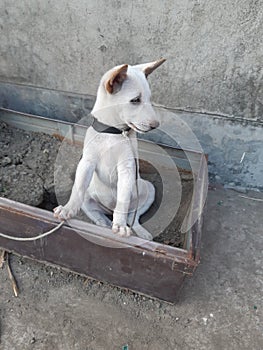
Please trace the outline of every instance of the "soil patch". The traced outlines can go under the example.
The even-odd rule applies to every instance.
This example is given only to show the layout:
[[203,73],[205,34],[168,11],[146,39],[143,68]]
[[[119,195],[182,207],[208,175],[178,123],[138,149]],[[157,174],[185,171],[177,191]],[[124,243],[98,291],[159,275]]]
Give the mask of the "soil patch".
[[[65,204],[69,197],[74,180],[75,170],[81,156],[82,151],[81,147],[73,146],[56,138],[46,134],[37,132],[27,132],[23,130],[11,127],[4,123],[0,123],[0,195],[16,201],[46,209],[51,210],[58,204]],[[148,212],[143,216],[141,221],[154,235],[154,240],[166,244],[178,247],[184,247],[185,235],[180,229],[186,215],[191,199],[193,191],[193,181],[192,174],[179,169],[180,178],[171,183],[174,186],[180,186],[181,196],[179,209],[175,212],[174,203],[167,203],[166,210],[171,218],[168,222],[162,223],[162,227],[159,231],[155,220],[155,224],[149,224],[153,216],[158,210],[161,204],[164,195],[162,178],[155,168],[149,164],[145,165],[142,161],[140,167],[140,172],[142,177],[152,182],[156,190],[156,198],[155,202]],[[79,218],[86,221],[90,220],[81,212]],[[161,222],[162,218],[157,220]]]

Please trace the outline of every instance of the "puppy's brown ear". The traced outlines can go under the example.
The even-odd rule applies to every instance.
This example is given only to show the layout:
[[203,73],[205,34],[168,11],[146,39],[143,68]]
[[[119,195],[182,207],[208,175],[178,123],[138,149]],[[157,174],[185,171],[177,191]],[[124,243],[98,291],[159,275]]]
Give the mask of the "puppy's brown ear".
[[162,58],[159,59],[159,60],[152,62],[144,64],[137,65],[134,67],[138,68],[143,71],[146,77],[147,78],[149,74],[153,73],[152,72],[166,61],[166,59]]
[[112,72],[112,74],[105,84],[105,87],[108,93],[113,94],[117,93],[120,90],[123,83],[127,76],[128,65],[126,64],[125,64]]

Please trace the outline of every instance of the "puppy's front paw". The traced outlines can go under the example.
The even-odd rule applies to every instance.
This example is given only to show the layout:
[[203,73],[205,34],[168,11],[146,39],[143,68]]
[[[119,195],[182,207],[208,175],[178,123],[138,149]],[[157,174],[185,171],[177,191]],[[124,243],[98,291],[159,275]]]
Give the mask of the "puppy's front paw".
[[114,224],[113,222],[112,228],[112,232],[119,235],[119,236],[124,237],[129,237],[132,233],[132,231],[130,227],[126,226],[119,226],[118,224]]
[[67,220],[71,218],[76,215],[76,211],[72,209],[68,208],[65,206],[59,205],[59,206],[53,209],[54,214],[54,218],[55,217],[61,220]]

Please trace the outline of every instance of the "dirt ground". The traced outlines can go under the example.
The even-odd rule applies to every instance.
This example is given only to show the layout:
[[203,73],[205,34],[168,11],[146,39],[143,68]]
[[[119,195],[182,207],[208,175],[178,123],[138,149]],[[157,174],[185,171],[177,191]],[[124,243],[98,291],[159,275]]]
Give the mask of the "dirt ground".
[[[263,272],[262,265],[263,229],[262,202],[241,197],[242,194],[221,188],[209,191],[207,208],[202,240],[201,263],[193,277],[186,281],[176,304],[172,305],[145,297],[104,284],[98,283],[55,268],[47,267],[42,264],[15,256],[11,256],[11,264],[20,289],[19,297],[14,297],[7,274],[6,267],[0,271],[1,349],[73,350],[121,350],[127,344],[129,350],[161,350],[165,349],[178,350],[220,350],[224,349],[235,350],[261,350],[263,346],[263,304],[262,300]],[[261,193],[249,192],[245,196],[263,198]]]
[[61,143],[55,138],[42,133],[30,133],[25,131],[10,127],[4,123],[0,123],[0,195],[16,201],[35,206],[44,206],[45,199],[52,203],[51,195],[54,191],[54,162]]

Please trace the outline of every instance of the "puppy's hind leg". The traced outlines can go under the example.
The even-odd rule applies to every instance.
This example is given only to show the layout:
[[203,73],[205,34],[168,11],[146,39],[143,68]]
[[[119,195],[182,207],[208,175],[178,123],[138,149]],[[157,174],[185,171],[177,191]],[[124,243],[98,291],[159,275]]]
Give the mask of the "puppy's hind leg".
[[153,237],[150,232],[145,229],[139,222],[137,219],[136,221],[132,227],[132,229],[136,234],[139,237],[146,240],[152,240],[153,238]]
[[106,212],[94,199],[90,198],[87,199],[86,198],[84,202],[81,207],[81,208],[84,212],[89,218],[89,219],[93,221],[96,225],[104,227],[108,227],[110,228],[112,224],[111,220],[106,216]]
[[137,184],[138,186],[138,190],[139,196],[136,207],[137,207],[135,211],[133,207],[133,209],[129,214],[128,218],[128,222],[131,226],[132,224],[132,229],[136,234],[139,237],[148,240],[152,240],[153,238],[150,232],[147,231],[139,222],[140,216],[144,214],[151,206],[154,201],[155,195],[155,189],[151,182],[141,179],[139,179]]

